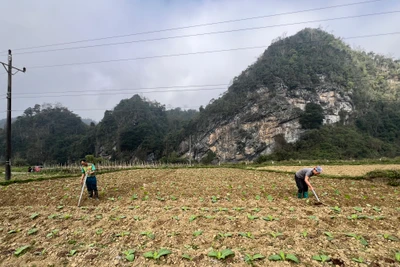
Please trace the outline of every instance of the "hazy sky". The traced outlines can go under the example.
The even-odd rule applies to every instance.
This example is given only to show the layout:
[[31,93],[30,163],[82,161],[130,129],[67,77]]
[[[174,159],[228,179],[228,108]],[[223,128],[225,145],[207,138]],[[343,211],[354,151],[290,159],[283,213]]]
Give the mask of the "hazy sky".
[[[2,12],[0,19],[0,61],[7,62],[7,56],[4,52],[11,48],[13,52],[13,65],[29,69],[25,74],[19,73],[13,77],[13,117],[18,116],[28,107],[38,104],[59,102],[83,118],[91,118],[97,121],[101,120],[105,109],[112,109],[121,99],[128,98],[138,92],[155,91],[147,89],[136,91],[114,91],[118,89],[128,89],[196,85],[221,85],[209,87],[221,89],[183,92],[142,93],[146,97],[171,107],[194,108],[207,104],[213,98],[218,98],[235,76],[255,61],[264,49],[258,49],[194,55],[47,68],[33,68],[42,66],[177,54],[255,46],[267,46],[271,44],[271,40],[285,33],[292,35],[305,27],[320,27],[340,37],[347,37],[400,31],[400,13],[350,19],[328,21],[211,35],[132,43],[83,49],[26,54],[19,53],[71,47],[149,39],[271,25],[293,23],[339,17],[400,10],[400,0],[385,0],[367,4],[229,23],[117,38],[24,50],[17,50],[23,48],[128,34],[266,15],[358,2],[363,0],[314,1],[304,0],[179,0],[118,1],[104,0],[71,0],[65,1],[43,0],[0,0]],[[359,46],[369,51],[400,58],[400,34],[388,36],[346,40],[351,46]],[[5,117],[7,78],[4,71],[0,73],[0,119]],[[81,94],[93,94],[88,97]]]

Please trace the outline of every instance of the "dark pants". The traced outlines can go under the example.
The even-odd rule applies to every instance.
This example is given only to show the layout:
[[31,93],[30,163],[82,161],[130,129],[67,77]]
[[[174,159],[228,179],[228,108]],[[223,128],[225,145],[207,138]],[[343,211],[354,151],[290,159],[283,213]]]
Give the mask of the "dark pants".
[[90,197],[93,197],[93,191],[97,197],[98,195],[97,184],[97,180],[95,176],[91,177],[87,177],[86,182],[87,189]]
[[308,192],[308,185],[306,184],[304,179],[300,179],[295,176],[295,181],[298,188],[298,193],[301,193]]

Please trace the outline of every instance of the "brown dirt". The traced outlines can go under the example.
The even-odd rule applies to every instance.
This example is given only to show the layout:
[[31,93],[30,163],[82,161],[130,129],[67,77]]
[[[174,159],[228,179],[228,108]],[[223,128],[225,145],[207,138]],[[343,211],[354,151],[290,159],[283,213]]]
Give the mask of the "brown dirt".
[[[400,165],[390,164],[384,165],[386,164],[380,164],[382,165],[376,164],[378,165],[327,165],[323,166],[323,174],[339,176],[361,176],[366,174],[369,172],[376,170],[400,170]],[[264,167],[259,167],[256,169],[273,170],[282,171],[295,172],[303,168],[310,168],[314,166],[266,166]]]
[[[0,188],[0,266],[110,266],[247,266],[243,260],[246,253],[253,254],[260,253],[267,257],[280,251],[296,254],[304,266],[322,266],[310,258],[317,254],[325,254],[330,256],[338,266],[356,266],[351,259],[360,257],[371,263],[387,266],[397,266],[386,259],[394,259],[394,252],[399,249],[400,242],[387,241],[380,235],[387,234],[400,237],[399,225],[400,221],[400,188],[391,187],[381,183],[315,178],[312,182],[325,206],[314,206],[315,200],[312,196],[308,201],[295,198],[296,189],[292,175],[243,170],[221,169],[136,170],[98,176],[101,201],[87,199],[85,192],[81,209],[77,207],[80,189],[79,178],[16,184]],[[210,258],[206,255],[212,249],[232,248],[236,255],[225,262]],[[167,247],[172,253],[158,262],[144,258],[142,253]],[[287,262],[273,262],[265,259],[256,263],[256,266],[288,266]],[[128,249],[136,249],[136,259],[129,264],[122,252]],[[366,248],[357,239],[348,237],[345,233],[354,233],[362,236],[370,243]],[[14,255],[15,250],[24,245],[32,246],[20,257]],[[364,214],[372,218],[352,220],[347,218],[353,214]],[[140,233],[147,231],[154,233],[154,240]],[[181,258],[185,253],[193,257],[192,262]],[[218,233],[231,233],[232,237],[220,237]],[[270,215],[277,220],[268,221],[261,219]],[[39,229],[35,234],[28,235],[28,231],[33,228]],[[252,238],[240,236],[242,232],[252,234]],[[355,206],[364,208],[362,212],[354,211]],[[270,233],[283,233],[275,239]],[[331,233],[334,238],[329,241],[326,232]],[[194,236],[194,231],[202,231],[202,235]],[[340,213],[333,210],[334,206],[341,208]],[[36,218],[30,219],[33,213],[40,213]],[[75,255],[70,255],[71,250],[76,250]],[[132,200],[134,193],[139,199]],[[301,236],[305,230],[308,237]],[[17,232],[8,234],[12,229]],[[251,220],[251,216],[259,217]]]

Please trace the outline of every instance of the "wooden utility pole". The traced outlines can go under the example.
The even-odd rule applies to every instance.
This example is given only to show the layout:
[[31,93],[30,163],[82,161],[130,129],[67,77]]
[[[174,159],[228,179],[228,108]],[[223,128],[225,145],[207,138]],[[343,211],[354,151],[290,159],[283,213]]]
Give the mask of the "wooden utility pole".
[[[15,74],[20,71],[22,72],[26,72],[25,66],[22,70],[18,68],[12,66],[12,55],[11,50],[8,50],[8,64],[1,62],[0,63],[1,64],[2,64],[6,71],[8,75],[7,97],[7,110],[6,133],[6,151],[5,174],[5,179],[10,181],[11,177],[11,103],[12,81],[12,75],[16,75]],[[17,70],[14,72],[13,74],[13,70]]]
[[191,161],[192,157],[191,152],[192,154],[191,150],[192,144],[192,135],[190,135],[189,144],[189,164],[191,167]]

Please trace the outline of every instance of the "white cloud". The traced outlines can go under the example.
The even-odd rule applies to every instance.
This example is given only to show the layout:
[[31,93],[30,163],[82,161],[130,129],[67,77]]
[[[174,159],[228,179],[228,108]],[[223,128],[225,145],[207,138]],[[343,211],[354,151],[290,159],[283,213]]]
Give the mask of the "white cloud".
[[[88,108],[99,109],[112,109],[120,100],[132,96],[127,94],[99,95],[90,98],[75,96],[30,98],[18,98],[18,93],[28,94],[52,91],[61,92],[75,90],[79,91],[165,86],[197,84],[227,84],[258,57],[262,53],[262,49],[121,62],[43,69],[29,69],[29,66],[45,65],[149,56],[234,48],[248,46],[269,45],[271,41],[285,32],[290,36],[305,27],[322,27],[338,36],[344,37],[397,31],[400,24],[400,15],[389,15],[297,25],[256,30],[140,43],[47,53],[18,55],[18,50],[14,50],[13,62],[16,67],[28,66],[28,73],[15,75],[13,79],[13,109],[22,110],[37,103],[50,102],[60,102],[72,110]],[[222,0],[218,1],[205,0],[191,1],[111,1],[101,0],[79,1],[58,1],[44,0],[40,1],[20,0],[12,1],[0,0],[0,4],[5,11],[0,19],[0,34],[3,38],[0,51],[24,47],[116,35],[241,18],[347,3],[343,1],[266,1],[261,0],[245,1]],[[276,17],[158,33],[92,42],[84,44],[93,44],[190,34],[287,23],[394,10],[400,10],[400,3],[396,1],[383,1],[377,3]],[[168,106],[177,107],[196,107],[207,104],[211,98],[217,98],[223,91],[211,91],[154,93],[142,95]],[[349,40],[350,44],[383,54],[399,57],[400,34],[385,37]],[[104,116],[102,111],[77,111],[77,114],[99,120]],[[0,95],[6,92],[6,75],[0,75]],[[0,112],[6,109],[5,100],[1,100],[4,104],[0,104]],[[1,55],[0,60],[7,61],[6,55]],[[0,113],[0,118],[5,117],[5,113]],[[15,116],[22,112],[14,112]]]

